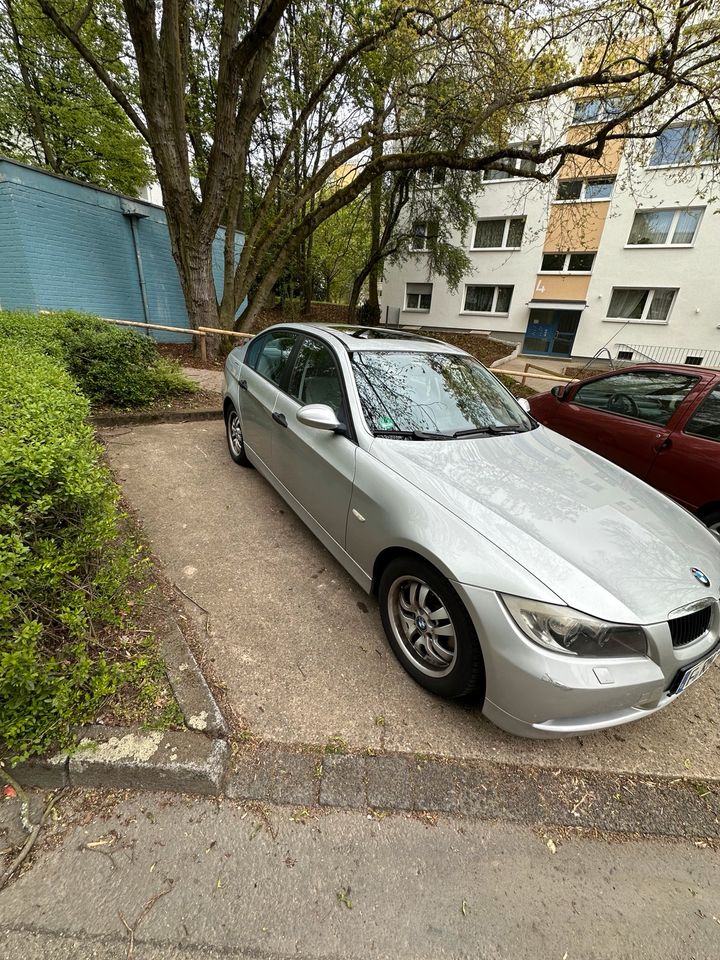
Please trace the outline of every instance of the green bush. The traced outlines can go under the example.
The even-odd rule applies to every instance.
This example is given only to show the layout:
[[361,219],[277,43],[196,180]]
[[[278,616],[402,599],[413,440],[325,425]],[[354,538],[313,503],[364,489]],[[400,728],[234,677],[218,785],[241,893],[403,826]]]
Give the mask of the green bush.
[[195,389],[194,384],[185,377],[179,365],[160,356],[153,340],[129,328],[115,326],[95,316],[71,312],[39,314],[0,311],[0,338],[14,341],[43,353],[63,364],[76,380],[87,397],[94,403],[126,407],[143,406],[156,401],[191,392]]
[[117,489],[100,461],[100,451],[88,422],[89,402],[57,361],[12,341],[0,344],[0,642],[0,736],[15,761],[69,740],[71,725],[90,721],[101,702],[129,676],[134,665],[119,666],[102,653],[102,636],[109,625],[121,623],[128,604],[128,582],[136,563],[136,549],[120,535]]

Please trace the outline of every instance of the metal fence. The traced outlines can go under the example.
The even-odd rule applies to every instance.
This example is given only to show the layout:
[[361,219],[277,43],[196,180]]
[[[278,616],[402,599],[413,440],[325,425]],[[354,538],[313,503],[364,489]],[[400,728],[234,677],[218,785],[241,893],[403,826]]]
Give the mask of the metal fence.
[[615,347],[615,360],[637,363],[648,362],[689,365],[708,367],[720,367],[720,350],[711,350],[704,348],[657,346],[619,343]]

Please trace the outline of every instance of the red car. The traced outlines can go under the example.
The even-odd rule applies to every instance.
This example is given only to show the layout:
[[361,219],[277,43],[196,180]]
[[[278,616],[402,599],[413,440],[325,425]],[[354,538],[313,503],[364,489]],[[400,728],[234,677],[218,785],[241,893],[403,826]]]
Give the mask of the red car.
[[579,382],[559,386],[530,400],[530,411],[541,423],[598,453],[649,483],[693,512],[713,530],[720,532],[720,371],[677,365],[646,364],[626,368]]

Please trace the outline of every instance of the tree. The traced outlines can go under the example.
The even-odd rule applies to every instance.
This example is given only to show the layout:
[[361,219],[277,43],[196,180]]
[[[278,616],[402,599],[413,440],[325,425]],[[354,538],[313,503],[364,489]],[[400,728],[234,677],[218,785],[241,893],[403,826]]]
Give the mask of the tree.
[[[93,71],[65,38],[61,36],[30,0],[0,0],[0,149],[9,156],[46,167],[52,171],[134,195],[152,179],[146,145],[125,114]],[[103,59],[114,63],[113,72],[120,82],[128,82],[131,74],[121,61],[122,45],[118,21],[119,5],[105,1],[91,17],[92,5],[75,4],[66,11],[83,39],[102,51]]]
[[[216,5],[207,0],[122,0],[141,102],[136,106],[132,83],[114,76],[100,46],[79,31],[55,0],[27,0],[37,4],[59,32],[87,62],[149,144],[165,200],[171,243],[192,325],[231,325],[239,304],[250,297],[240,325],[248,327],[292,259],[299,257],[319,226],[384,176],[442,167],[450,171],[511,170],[515,162],[526,162],[538,181],[554,177],[567,157],[594,158],[614,139],[652,137],[676,117],[702,115],[716,123],[719,91],[720,20],[705,0],[661,0],[652,6],[633,0],[545,0],[431,0],[415,4],[392,0],[269,0],[228,0]],[[590,94],[615,106],[570,142],[559,138],[533,144],[514,144],[511,133],[532,114],[572,109],[572,100]],[[220,223],[226,226],[225,281],[218,306],[211,271],[212,240]],[[339,168],[352,162],[358,169],[351,181],[328,193],[324,187]],[[239,258],[235,254],[234,229],[245,229],[245,244]],[[296,163],[307,147],[318,161],[305,166]],[[281,79],[293,76],[303,80],[290,94]],[[571,49],[591,51],[579,65]]]

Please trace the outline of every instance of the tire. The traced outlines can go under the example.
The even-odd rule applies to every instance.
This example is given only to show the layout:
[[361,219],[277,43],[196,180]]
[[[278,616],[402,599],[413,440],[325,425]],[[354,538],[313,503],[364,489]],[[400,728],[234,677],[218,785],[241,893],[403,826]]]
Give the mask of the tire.
[[448,580],[427,562],[407,554],[393,559],[384,570],[379,583],[379,598],[381,618],[390,645],[401,664],[415,681],[433,693],[447,698],[484,697],[485,675],[482,653],[475,629],[462,601]]
[[713,510],[713,511],[701,517],[702,521],[709,529],[714,531],[720,535],[720,510]]
[[247,456],[245,450],[240,420],[239,416],[234,406],[230,404],[226,409],[225,416],[226,437],[229,451],[231,457],[236,464],[246,467],[253,467]]

